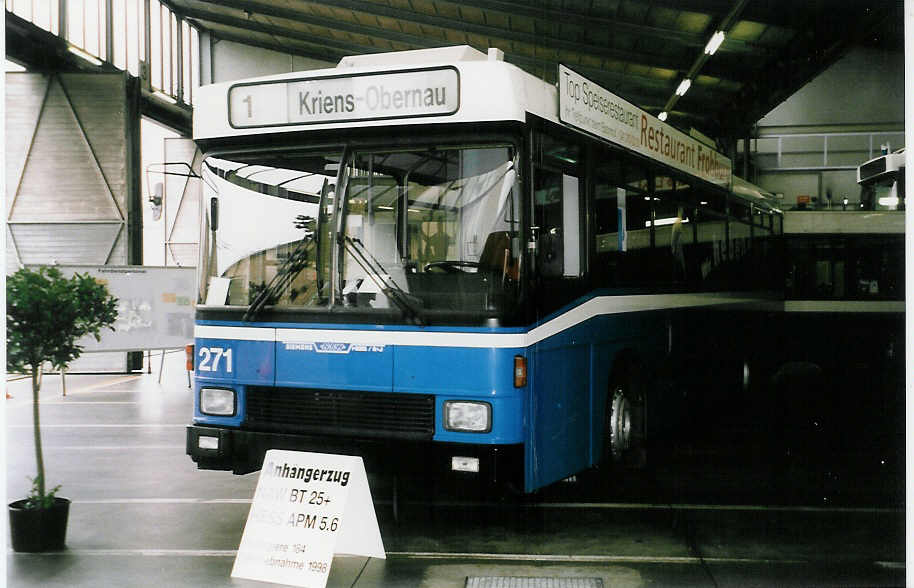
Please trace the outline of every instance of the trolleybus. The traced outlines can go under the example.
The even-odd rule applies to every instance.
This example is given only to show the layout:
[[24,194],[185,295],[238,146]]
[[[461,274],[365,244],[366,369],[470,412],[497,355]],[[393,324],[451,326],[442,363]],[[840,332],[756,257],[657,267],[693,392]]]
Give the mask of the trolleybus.
[[196,309],[193,424],[187,428],[187,452],[200,468],[230,470],[239,474],[258,470],[269,447],[362,455],[369,471],[395,470],[410,465],[513,484],[529,492],[603,462],[639,462],[656,415],[672,406],[658,385],[696,332],[719,344],[718,357],[702,356],[704,364],[731,359],[742,365],[741,351],[717,338],[726,312],[698,318],[695,309],[732,309],[754,303],[777,281],[765,265],[772,240],[780,232],[781,214],[760,192],[733,192],[729,159],[562,66],[553,86],[502,60],[500,52],[451,47],[344,58],[336,68],[203,86],[194,115],[194,137],[205,155],[198,305]]

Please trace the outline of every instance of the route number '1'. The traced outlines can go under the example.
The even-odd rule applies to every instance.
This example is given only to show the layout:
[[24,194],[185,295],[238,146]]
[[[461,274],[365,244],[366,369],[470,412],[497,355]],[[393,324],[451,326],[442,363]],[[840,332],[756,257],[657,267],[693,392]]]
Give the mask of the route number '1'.
[[232,374],[232,349],[225,349],[218,347],[201,347],[198,354],[200,358],[198,365],[198,371],[218,372],[220,368],[220,362],[224,357],[225,363],[225,371]]
[[252,99],[251,95],[248,95],[241,101],[247,105],[247,116],[248,118],[252,118]]

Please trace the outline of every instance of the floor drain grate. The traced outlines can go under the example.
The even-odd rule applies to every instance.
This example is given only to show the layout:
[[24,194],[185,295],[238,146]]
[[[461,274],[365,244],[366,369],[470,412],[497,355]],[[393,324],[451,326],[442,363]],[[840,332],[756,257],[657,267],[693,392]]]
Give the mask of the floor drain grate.
[[585,578],[581,577],[573,578],[531,577],[513,577],[509,576],[503,577],[480,577],[468,576],[466,583],[466,588],[603,588],[604,584],[601,578]]

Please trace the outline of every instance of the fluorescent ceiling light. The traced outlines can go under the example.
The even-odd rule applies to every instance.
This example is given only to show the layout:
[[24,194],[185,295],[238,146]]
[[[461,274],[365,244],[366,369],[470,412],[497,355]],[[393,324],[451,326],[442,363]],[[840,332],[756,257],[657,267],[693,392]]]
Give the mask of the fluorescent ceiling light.
[[84,60],[96,66],[101,66],[103,62],[99,59],[92,55],[72,45],[68,47],[68,51],[79,57]]
[[691,81],[689,78],[685,78],[679,85],[674,93],[679,96],[683,96],[687,92],[691,85]]
[[716,31],[707,44],[704,50],[704,54],[713,55],[721,45],[725,37],[725,33],[722,31]]
[[[672,217],[668,218],[662,218],[654,220],[654,226],[664,226],[673,225],[676,221],[678,217]],[[645,228],[650,227],[651,223],[650,221],[645,221]],[[684,218],[680,221],[683,223],[688,223],[690,219]]]
[[668,116],[668,114],[665,110],[658,115],[658,119],[661,121],[666,121]]

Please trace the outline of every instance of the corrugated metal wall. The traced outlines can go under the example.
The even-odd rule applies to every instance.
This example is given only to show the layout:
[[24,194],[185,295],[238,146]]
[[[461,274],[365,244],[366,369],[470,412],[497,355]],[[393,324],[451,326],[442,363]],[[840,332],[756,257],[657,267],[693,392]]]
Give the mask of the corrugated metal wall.
[[[61,74],[9,73],[6,78],[6,115],[7,272],[11,273],[24,265],[55,264],[126,265],[142,263],[139,209],[139,119],[136,106],[138,87],[124,74]],[[75,370],[124,370],[126,363],[122,354],[89,354],[71,367]]]

